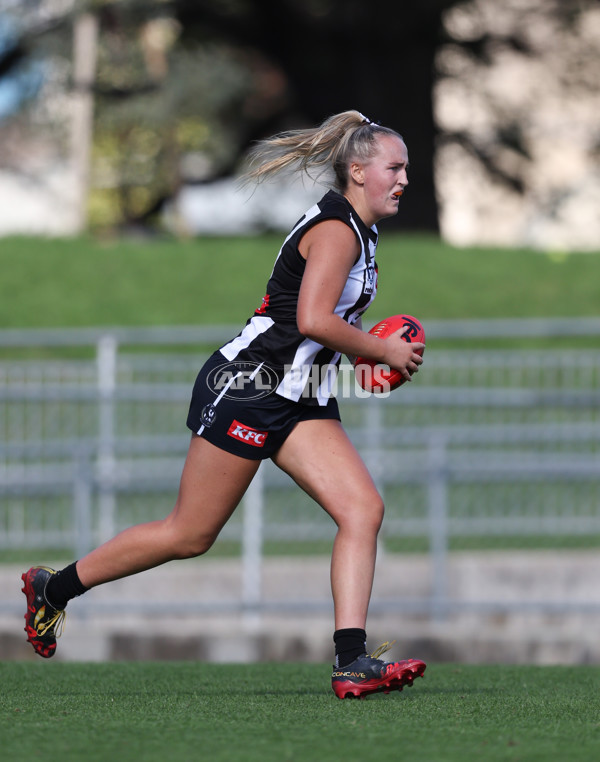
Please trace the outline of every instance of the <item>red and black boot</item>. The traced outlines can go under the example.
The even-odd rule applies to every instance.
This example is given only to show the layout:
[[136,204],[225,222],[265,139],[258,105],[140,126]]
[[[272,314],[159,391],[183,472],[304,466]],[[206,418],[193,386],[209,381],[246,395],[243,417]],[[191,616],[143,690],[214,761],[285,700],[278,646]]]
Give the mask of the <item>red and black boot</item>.
[[370,655],[366,654],[361,655],[350,664],[342,668],[334,668],[332,676],[332,689],[338,698],[363,698],[371,694],[381,692],[401,691],[404,686],[412,686],[415,677],[422,677],[427,666],[423,661],[411,659],[394,662],[386,662],[376,657],[389,650],[390,644],[386,642]]
[[27,599],[27,611],[25,615],[25,630],[28,640],[39,655],[48,659],[54,655],[56,648],[56,639],[62,632],[66,615],[66,611],[55,609],[47,600],[45,594],[47,583],[56,572],[48,567],[31,567],[21,578],[24,583],[22,590]]

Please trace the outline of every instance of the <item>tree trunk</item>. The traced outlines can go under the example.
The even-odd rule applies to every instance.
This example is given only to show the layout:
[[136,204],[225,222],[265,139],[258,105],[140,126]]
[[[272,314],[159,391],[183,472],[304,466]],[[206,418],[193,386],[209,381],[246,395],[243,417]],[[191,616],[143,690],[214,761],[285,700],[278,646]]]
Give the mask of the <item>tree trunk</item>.
[[95,15],[88,12],[75,17],[73,32],[73,76],[74,88],[72,118],[71,151],[75,181],[74,200],[74,213],[76,230],[81,233],[87,229],[87,209],[89,189],[90,162],[93,133],[93,110],[94,106],[93,87],[96,74],[98,27],[98,21]]

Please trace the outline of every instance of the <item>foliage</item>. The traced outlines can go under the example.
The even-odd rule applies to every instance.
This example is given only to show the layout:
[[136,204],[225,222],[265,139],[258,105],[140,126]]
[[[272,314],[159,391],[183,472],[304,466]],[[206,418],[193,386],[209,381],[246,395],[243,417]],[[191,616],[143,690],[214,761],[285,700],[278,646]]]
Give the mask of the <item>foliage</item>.
[[[448,180],[463,179],[478,190],[480,178],[491,178],[514,196],[513,212],[527,192],[545,216],[577,215],[580,198],[594,204],[592,170],[584,172],[587,183],[560,185],[565,170],[578,164],[565,155],[561,172],[533,152],[532,142],[539,125],[530,112],[547,90],[558,104],[559,122],[569,126],[568,113],[579,114],[580,105],[594,90],[594,31],[593,0],[536,0],[498,5],[494,0],[424,0],[399,7],[395,0],[302,0],[104,0],[61,2],[30,0],[24,4],[10,3],[10,13],[18,17],[22,32],[14,47],[0,52],[0,82],[31,56],[46,62],[46,83],[32,108],[5,121],[0,146],[0,163],[14,171],[38,173],[42,157],[48,164],[68,153],[68,118],[72,88],[71,54],[73,18],[84,9],[96,13],[100,28],[95,97],[94,187],[90,203],[92,225],[101,227],[149,223],[182,182],[203,182],[234,173],[252,141],[278,130],[317,122],[334,112],[356,106],[372,118],[399,129],[407,139],[414,173],[404,204],[406,214],[391,221],[392,227],[438,230],[438,200],[454,202],[462,214],[467,206]],[[447,113],[435,112],[432,103],[449,84],[462,106],[474,105],[465,122],[453,123]],[[530,96],[524,80],[504,76],[504,64],[517,57],[542,75]],[[584,158],[596,152],[594,122],[583,138]],[[552,88],[557,81],[572,101],[567,110]],[[35,126],[37,164],[27,148]]]
[[598,43],[600,10],[593,0],[534,0],[501,4],[493,0],[463,0],[443,15],[445,40],[437,50],[436,61],[438,76],[434,91],[440,136],[438,141],[436,183],[441,200],[444,236],[455,243],[464,244],[473,240],[502,242],[508,245],[524,240],[533,245],[551,245],[572,248],[593,248],[600,239],[600,219],[597,213],[600,184],[593,159],[598,151],[597,115],[600,107],[600,90],[597,85],[600,50]]
[[153,4],[149,4],[147,12],[122,13],[118,6],[104,7],[100,13],[100,27],[94,148],[94,180],[90,202],[92,226],[143,221],[157,212],[164,201],[174,195],[182,181],[217,175],[236,153],[235,133],[223,118],[224,111],[237,109],[252,86],[252,78],[248,68],[236,53],[225,46],[210,43],[177,45],[180,27],[174,18],[168,15],[158,18],[152,17]]

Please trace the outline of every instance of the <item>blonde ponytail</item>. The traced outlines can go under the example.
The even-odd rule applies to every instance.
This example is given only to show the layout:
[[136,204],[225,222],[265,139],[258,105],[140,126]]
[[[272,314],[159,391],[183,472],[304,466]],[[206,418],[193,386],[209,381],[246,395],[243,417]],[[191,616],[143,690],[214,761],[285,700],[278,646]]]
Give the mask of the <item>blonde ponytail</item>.
[[318,127],[309,129],[284,132],[259,142],[250,153],[250,168],[244,177],[245,181],[262,182],[282,172],[303,172],[313,179],[317,179],[325,172],[333,170],[335,187],[340,191],[345,191],[348,181],[348,170],[351,160],[368,160],[375,153],[377,137],[383,133],[400,137],[395,131],[372,122],[356,110],[349,110],[329,117]]

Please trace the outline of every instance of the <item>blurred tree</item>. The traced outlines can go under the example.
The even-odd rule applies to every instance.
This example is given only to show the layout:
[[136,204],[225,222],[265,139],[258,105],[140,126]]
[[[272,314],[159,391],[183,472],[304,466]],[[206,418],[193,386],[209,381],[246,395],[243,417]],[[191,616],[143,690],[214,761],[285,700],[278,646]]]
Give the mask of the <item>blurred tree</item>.
[[[42,17],[36,12],[35,4],[27,0],[21,4],[13,0],[4,0],[0,5],[0,125],[1,129],[0,150],[0,166],[17,175],[32,176],[35,172],[36,161],[48,149],[42,140],[35,151],[27,150],[27,144],[48,126],[47,114],[38,105],[50,86],[46,63],[57,41],[64,45],[63,29],[65,25],[63,17],[57,18],[50,13]],[[64,136],[57,133],[52,137],[60,142]]]
[[437,146],[436,183],[440,196],[443,231],[448,240],[461,245],[478,241],[566,248],[597,248],[600,232],[597,197],[600,192],[598,118],[600,103],[600,6],[596,0],[531,0],[500,3],[496,0],[464,0],[444,15],[445,39],[437,54],[436,117],[440,133]]
[[[98,3],[96,10],[100,25],[100,37],[97,77],[94,89],[96,100],[94,155],[94,180],[90,203],[92,221],[101,225],[119,224],[129,226],[147,225],[184,182],[208,181],[232,173],[239,161],[244,142],[241,136],[247,116],[246,101],[261,89],[266,70],[272,69],[258,51],[240,49],[223,40],[183,35],[182,23],[175,16],[173,2],[123,0],[114,3]],[[276,83],[264,97],[256,95],[263,118],[268,118],[271,102],[278,99]]]
[[401,9],[391,0],[217,0],[100,0],[75,3],[70,12],[86,6],[98,15],[100,28],[95,96],[94,191],[91,201],[93,220],[111,222],[119,210],[124,221],[146,220],[190,173],[197,178],[201,164],[207,179],[234,173],[246,148],[256,139],[282,129],[319,122],[331,113],[356,107],[375,120],[397,128],[406,138],[414,171],[399,224],[412,228],[438,229],[433,173],[435,130],[431,101],[434,79],[434,57],[439,41],[442,11],[457,0],[424,0]]
[[[463,87],[477,90],[487,116],[488,136],[484,140],[474,135],[473,125],[465,124],[461,130],[450,124],[443,126],[443,143],[459,144],[478,159],[485,171],[512,190],[522,191],[524,187],[523,175],[509,169],[505,151],[511,151],[522,159],[521,168],[532,158],[526,135],[530,122],[530,114],[535,105],[531,98],[530,81],[521,82],[511,101],[499,96],[497,83],[490,81],[489,75],[496,64],[504,58],[505,65],[495,77],[502,76],[506,83],[513,80],[516,71],[507,67],[519,57],[535,59],[553,82],[563,83],[565,89],[576,88],[580,97],[585,90],[598,89],[597,79],[583,63],[583,58],[591,52],[578,34],[565,40],[565,34],[575,29],[585,10],[597,6],[596,0],[531,0],[527,3],[512,3],[508,13],[492,16],[496,0],[462,0],[451,13],[446,14],[443,41],[437,59],[438,82],[442,85],[449,80],[462,80]],[[575,47],[566,55],[565,44]],[[600,50],[600,39],[596,38],[596,48]],[[532,25],[532,10],[536,15]]]
[[438,230],[438,220],[433,171],[433,163],[436,132],[432,103],[435,55],[440,42],[442,12],[458,0],[421,0],[417,3],[399,4],[393,0],[232,0],[222,3],[209,0],[172,0],[182,27],[182,39],[221,39],[246,49],[258,50],[282,71],[288,83],[285,108],[261,118],[254,109],[253,118],[246,121],[242,147],[277,130],[304,124],[316,124],[333,113],[355,107],[373,119],[396,129],[406,137],[412,168],[410,192],[406,194],[401,214],[387,224],[416,229]]
[[[221,39],[244,49],[258,49],[283,72],[288,83],[285,110],[269,114],[269,118],[246,120],[242,148],[277,129],[318,122],[333,112],[356,107],[369,117],[400,130],[407,142],[411,163],[410,188],[403,201],[401,214],[385,223],[400,227],[437,230],[439,217],[434,178],[434,159],[438,146],[459,145],[479,162],[482,171],[510,192],[522,195],[526,190],[522,167],[530,163],[528,142],[525,138],[529,120],[526,107],[511,110],[486,83],[504,50],[513,51],[526,58],[539,60],[550,76],[572,81],[570,86],[589,91],[591,67],[582,67],[575,50],[564,50],[565,31],[575,31],[586,10],[597,6],[597,0],[490,0],[486,4],[470,0],[425,0],[401,4],[392,0],[274,0],[173,0],[184,39]],[[453,50],[459,50],[465,69],[467,86],[484,94],[485,107],[495,126],[484,135],[477,134],[466,125],[460,132],[435,122],[433,101],[437,79],[458,76],[449,61]],[[522,163],[505,161],[508,154],[522,157]]]
[[[65,60],[70,62],[71,44],[65,37],[76,11],[86,8],[97,16],[99,27],[97,74],[92,86],[95,102],[92,215],[96,223],[146,223],[183,182],[210,180],[235,173],[249,144],[276,131],[316,123],[335,112],[356,107],[372,119],[398,129],[406,138],[413,170],[401,214],[385,224],[415,229],[438,230],[438,208],[434,178],[434,158],[437,146],[450,139],[478,157],[484,169],[518,192],[523,191],[522,177],[500,157],[507,155],[482,143],[467,129],[455,130],[435,125],[433,102],[437,78],[455,76],[446,51],[454,46],[483,72],[499,44],[532,56],[540,53],[527,30],[472,24],[467,35],[454,15],[448,24],[448,11],[474,5],[466,0],[425,0],[401,5],[391,0],[211,0],[26,0],[9,2],[22,17],[35,15],[35,24],[24,24],[15,45],[0,51],[0,78],[29,56],[43,39],[64,82]],[[527,147],[522,139],[522,112],[517,119],[504,121],[489,139],[527,158]],[[547,0],[548,12],[559,26],[573,24],[582,9],[594,0]],[[509,12],[520,15],[519,0],[506,0]]]
[[[21,110],[15,110],[1,123],[0,166],[33,175],[44,167],[62,162],[73,166],[80,194],[85,183],[86,127],[93,110],[93,143],[91,161],[90,223],[94,226],[147,225],[165,201],[177,191],[180,182],[219,175],[239,152],[238,126],[241,120],[227,118],[244,110],[239,105],[253,85],[253,69],[259,57],[242,54],[228,45],[191,41],[179,45],[180,26],[168,1],[111,0],[65,0],[26,0],[0,4],[0,19],[9,18],[14,32],[0,51],[0,89],[33,60],[40,62],[39,97],[24,104],[26,94],[22,87]],[[90,55],[90,38],[78,45],[81,18],[93,18],[97,32],[97,55]],[[32,161],[33,154],[44,159]]]

